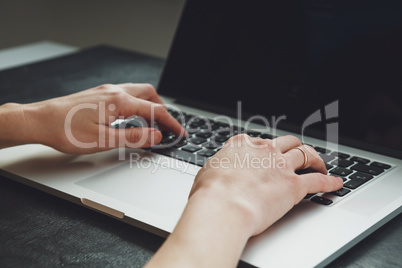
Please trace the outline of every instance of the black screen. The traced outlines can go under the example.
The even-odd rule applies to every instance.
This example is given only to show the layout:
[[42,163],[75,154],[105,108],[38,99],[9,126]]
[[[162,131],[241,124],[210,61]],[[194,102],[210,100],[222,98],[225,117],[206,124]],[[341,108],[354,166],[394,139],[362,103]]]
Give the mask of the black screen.
[[[400,93],[402,89],[402,1],[364,0],[321,0],[301,1],[291,0],[271,1],[189,0],[186,4],[159,86],[159,93],[172,96],[183,102],[217,108],[216,111],[235,111],[238,101],[242,101],[242,109],[246,115],[262,115],[266,117],[286,115],[285,119],[277,127],[300,132],[302,124],[309,115],[335,101],[339,104],[338,115],[340,142],[398,157],[402,157],[402,109]],[[326,119],[309,127],[310,135],[324,138]]]

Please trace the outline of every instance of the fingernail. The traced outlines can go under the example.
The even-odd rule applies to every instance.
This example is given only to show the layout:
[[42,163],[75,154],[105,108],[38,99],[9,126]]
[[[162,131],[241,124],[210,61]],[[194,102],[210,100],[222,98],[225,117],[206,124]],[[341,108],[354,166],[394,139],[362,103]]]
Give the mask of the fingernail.
[[[158,130],[154,128],[150,128],[149,130],[148,128],[148,135],[147,142],[151,144],[157,144],[161,141],[162,137],[162,133]],[[158,133],[160,134],[157,134]]]

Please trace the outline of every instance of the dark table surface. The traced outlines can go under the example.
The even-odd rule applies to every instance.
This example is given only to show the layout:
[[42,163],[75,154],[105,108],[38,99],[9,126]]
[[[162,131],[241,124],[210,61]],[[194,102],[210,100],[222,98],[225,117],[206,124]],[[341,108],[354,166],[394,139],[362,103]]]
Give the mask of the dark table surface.
[[[77,267],[141,267],[148,261],[163,242],[163,238],[157,236],[104,215],[0,176],[0,267],[52,267],[56,266]],[[402,267],[402,215],[399,215],[334,261],[327,267]]]
[[[4,177],[0,177],[0,267],[52,267],[56,266],[79,267],[141,267],[148,261],[163,242],[162,238],[117,220],[16,182]],[[327,267],[402,267],[402,215],[400,214],[334,261]],[[156,85],[163,64],[163,60],[151,58],[147,59],[142,56],[131,60],[139,59],[135,66],[143,71],[135,73],[131,81],[148,81]],[[127,82],[120,71],[117,76],[107,71],[107,75],[101,79],[97,78],[96,83],[116,82]],[[74,88],[84,89],[96,82],[89,76],[82,78],[83,82],[73,82]],[[70,89],[62,86],[59,91],[45,92],[41,98],[51,97],[55,95],[68,93]],[[10,73],[18,77],[19,68],[11,72],[0,72],[0,77],[10,77]],[[12,90],[12,83],[2,80],[2,91],[6,89]],[[31,97],[28,91],[27,101],[34,101],[38,96]],[[2,94],[3,100],[10,101],[6,96]],[[60,79],[55,79],[54,83],[60,83]],[[28,72],[23,67],[20,72]],[[128,68],[128,62],[123,68]],[[66,77],[71,80],[71,75]]]

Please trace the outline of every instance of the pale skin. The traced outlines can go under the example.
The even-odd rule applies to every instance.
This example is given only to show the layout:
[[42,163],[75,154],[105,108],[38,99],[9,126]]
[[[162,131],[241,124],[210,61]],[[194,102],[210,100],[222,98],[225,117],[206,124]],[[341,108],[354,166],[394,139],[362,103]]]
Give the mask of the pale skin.
[[[235,267],[249,238],[261,233],[284,215],[308,193],[329,192],[340,189],[343,184],[343,179],[327,175],[325,165],[313,148],[301,144],[300,140],[293,136],[283,136],[273,140],[256,138],[252,138],[246,135],[238,135],[231,138],[219,152],[206,163],[196,176],[187,204],[176,228],[146,266],[147,267]],[[151,128],[117,129],[110,128],[111,118],[126,117],[138,115],[150,121],[153,108],[157,123],[163,130],[170,131],[179,136],[187,134],[180,124],[168,113],[154,88],[147,84],[124,84],[120,85],[105,85],[63,97],[32,104],[7,104],[0,106],[0,125],[5,127],[0,128],[0,149],[12,146],[33,143],[44,144],[62,152],[76,154],[91,153],[112,149],[122,145],[118,140],[127,140],[139,147],[148,147],[159,143],[162,136],[159,130]],[[72,118],[72,132],[77,140],[84,142],[99,141],[99,135],[105,138],[105,145],[87,149],[79,148],[70,143],[64,132],[64,121],[70,109],[78,104],[85,103],[99,104],[100,102],[117,107],[114,111],[107,110],[104,118],[100,118],[97,109],[82,109]],[[295,173],[304,163],[304,154],[295,147],[301,147],[308,156],[307,167],[316,172],[300,175]],[[242,159],[248,157],[253,164],[239,166],[235,158]],[[263,160],[268,158],[278,164],[270,167],[265,166]],[[146,142],[134,143],[142,139]]]
[[[148,147],[159,143],[162,137],[161,132],[153,128],[114,129],[110,125],[115,119],[138,115],[146,119],[155,118],[160,127],[170,131],[179,136],[186,133],[182,126],[168,112],[153,86],[148,84],[103,85],[67,96],[30,104],[20,104],[10,103],[0,106],[0,124],[5,127],[0,129],[0,149],[12,146],[31,143],[37,143],[47,145],[65,153],[84,154],[113,149],[122,144],[118,141],[124,140],[141,147]],[[86,144],[96,142],[100,145],[99,139],[101,135],[104,145],[91,148],[81,148],[76,146],[69,141],[64,128],[64,123],[68,113],[76,105],[89,103],[100,107],[102,103],[105,107],[105,115],[100,119],[99,114],[99,109],[81,109],[73,115],[71,129],[74,139]],[[142,139],[145,141],[140,144],[134,144]],[[116,108],[112,111],[108,107]]]

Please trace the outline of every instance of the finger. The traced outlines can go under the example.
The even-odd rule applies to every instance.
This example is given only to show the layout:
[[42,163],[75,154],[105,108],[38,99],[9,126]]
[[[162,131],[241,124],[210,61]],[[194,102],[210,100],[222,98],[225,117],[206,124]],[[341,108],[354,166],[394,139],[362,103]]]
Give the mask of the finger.
[[146,120],[153,121],[157,122],[161,129],[168,131],[171,131],[175,136],[182,137],[187,135],[186,131],[183,127],[173,116],[169,114],[167,110],[163,105],[140,99],[136,98],[133,98],[129,101],[133,104],[127,106],[125,110],[121,110],[123,116],[126,117],[134,115],[137,115],[144,118]]
[[285,136],[281,136],[272,140],[274,146],[279,149],[282,153],[284,153],[292,149],[301,145],[302,145],[301,141],[296,137],[291,135],[287,135]]
[[322,174],[320,173],[309,173],[307,174],[299,175],[299,179],[300,179],[307,189],[307,193],[333,192],[334,191],[341,189],[343,186],[343,181],[341,178]]
[[153,146],[159,143],[162,139],[162,135],[160,131],[156,129],[152,128],[143,128],[139,127],[137,128],[123,129],[119,129],[109,128],[108,143],[109,148],[125,147],[134,148],[144,148]]
[[141,84],[126,83],[117,85],[124,89],[124,91],[132,96],[153,102],[161,104],[165,104],[157,93],[156,89],[150,84]]
[[[323,174],[327,174],[328,172],[325,165],[324,161],[320,158],[316,152],[312,147],[305,145],[301,145],[286,152],[284,155],[287,160],[288,166],[295,170],[299,170],[305,163],[306,160],[307,162],[303,169],[309,168]],[[303,152],[295,148],[299,148],[305,152],[303,155]]]

